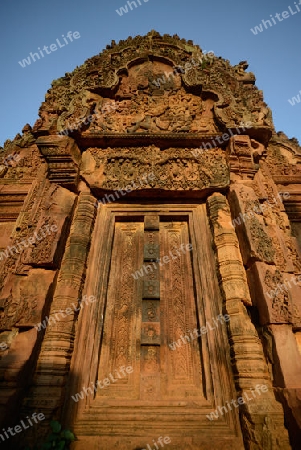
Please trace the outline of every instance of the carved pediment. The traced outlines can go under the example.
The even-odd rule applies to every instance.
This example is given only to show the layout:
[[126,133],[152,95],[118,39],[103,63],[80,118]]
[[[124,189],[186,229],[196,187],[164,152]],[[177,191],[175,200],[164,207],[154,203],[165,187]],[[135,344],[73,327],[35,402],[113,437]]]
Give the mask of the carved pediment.
[[[186,92],[179,72],[175,71],[171,65],[158,61],[147,61],[134,65],[127,70],[122,70],[118,76],[119,80],[117,84],[113,86],[114,96],[105,93],[105,89],[100,86],[93,91],[86,91],[77,97],[71,104],[68,112],[63,113],[58,120],[58,128],[64,130],[80,128],[85,135],[92,133],[108,134],[117,133],[125,134],[130,133],[202,133],[211,134],[216,133],[218,129],[214,121],[213,108],[214,100],[210,98],[202,99],[202,96]],[[92,112],[85,122],[81,117],[86,117],[93,104]],[[80,108],[83,114],[78,113]]]
[[125,135],[129,134],[134,135],[146,133],[163,135],[185,133],[212,135],[238,126],[242,123],[251,122],[253,128],[257,130],[273,128],[271,112],[263,100],[262,92],[254,86],[255,78],[253,74],[245,72],[248,62],[244,61],[233,67],[226,61],[213,55],[207,57],[199,47],[177,38],[150,32],[147,36],[114,43],[102,53],[88,60],[74,71],[53,82],[39,113],[40,117],[33,130],[37,134],[52,134],[61,133],[77,138],[97,133],[102,136],[114,134]]

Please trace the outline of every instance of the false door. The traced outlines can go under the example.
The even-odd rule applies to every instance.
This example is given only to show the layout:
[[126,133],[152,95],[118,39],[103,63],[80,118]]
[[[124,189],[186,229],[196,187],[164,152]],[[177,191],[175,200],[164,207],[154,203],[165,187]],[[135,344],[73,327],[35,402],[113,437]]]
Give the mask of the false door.
[[[199,329],[199,320],[196,307],[192,271],[191,247],[187,221],[172,221],[167,217],[162,223],[158,215],[146,215],[143,222],[116,222],[115,229],[106,308],[104,316],[104,331],[100,355],[98,379],[102,380],[108,376],[108,372],[121,378],[105,389],[101,389],[96,393],[107,403],[117,404],[118,400],[132,401],[141,406],[147,402],[170,405],[183,401],[192,400],[196,406],[204,401],[201,351],[200,342],[193,330]],[[127,367],[131,373],[121,376],[120,371]],[[180,338],[179,347],[172,351],[172,348]]]
[[[206,416],[220,405],[235,398],[227,338],[226,323],[214,321],[222,312],[222,301],[219,289],[211,236],[205,205],[164,206],[106,205],[100,207],[95,227],[87,273],[86,294],[97,296],[97,302],[83,312],[80,324],[77,371],[80,375],[80,386],[95,386],[98,380],[102,384],[79,405],[74,429],[79,439],[75,449],[86,448],[81,442],[95,444],[95,448],[129,450],[143,449],[157,437],[168,436],[171,440],[170,449],[210,449],[214,446],[234,450],[243,448],[237,411],[233,411],[217,420],[211,422]],[[208,332],[200,333],[200,328],[206,326]]]

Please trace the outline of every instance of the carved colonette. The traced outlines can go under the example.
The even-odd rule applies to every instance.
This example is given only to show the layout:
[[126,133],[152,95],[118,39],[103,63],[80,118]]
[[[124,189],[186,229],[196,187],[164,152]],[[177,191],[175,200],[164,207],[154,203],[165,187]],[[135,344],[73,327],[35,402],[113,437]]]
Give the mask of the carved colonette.
[[270,448],[289,449],[288,435],[283,426],[283,412],[281,406],[275,399],[271,380],[258,334],[247,312],[246,306],[250,306],[250,296],[245,272],[242,261],[237,238],[231,222],[231,215],[229,205],[225,197],[221,194],[213,194],[207,201],[209,213],[217,254],[217,258],[220,276],[220,282],[225,302],[225,311],[230,317],[229,327],[228,327],[234,376],[237,391],[240,396],[250,393],[250,389],[258,385],[264,385],[268,387],[268,392],[264,395],[244,404],[240,409],[241,424],[246,448]]
[[[79,196],[70,232],[60,270],[58,274],[57,284],[50,309],[50,316],[57,316],[57,320],[48,324],[41,348],[34,379],[34,386],[29,392],[25,400],[22,412],[25,414],[33,410],[42,410],[48,418],[62,406],[65,390],[73,348],[73,344],[75,333],[75,321],[81,306],[82,292],[86,263],[95,216],[95,199],[88,193],[83,192]],[[61,311],[65,315],[59,315]]]

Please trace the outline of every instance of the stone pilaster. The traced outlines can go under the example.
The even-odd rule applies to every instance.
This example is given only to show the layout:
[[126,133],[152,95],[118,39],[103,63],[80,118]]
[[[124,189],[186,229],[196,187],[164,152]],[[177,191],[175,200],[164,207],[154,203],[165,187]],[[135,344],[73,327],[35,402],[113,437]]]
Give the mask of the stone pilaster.
[[[284,419],[282,407],[275,399],[271,381],[258,334],[247,312],[245,304],[249,304],[250,298],[245,272],[239,250],[239,244],[232,224],[229,205],[225,197],[221,194],[215,193],[207,201],[207,205],[216,249],[217,261],[220,279],[220,284],[225,303],[225,311],[230,317],[228,330],[231,348],[231,353],[234,376],[238,395],[250,395],[250,390],[258,385],[267,385],[267,392],[247,402],[240,407],[240,414],[246,449],[289,449],[288,435],[284,425]],[[237,274],[231,279],[231,273]]]
[[[49,317],[53,316],[55,320],[49,320],[42,345],[32,386],[23,403],[22,416],[32,412],[42,412],[48,418],[60,418],[60,413],[64,398],[65,385],[67,380],[73,348],[77,319],[84,281],[91,236],[94,224],[96,210],[94,197],[87,192],[82,192],[79,196],[72,223],[70,232],[58,277]],[[88,302],[80,307],[89,307]]]

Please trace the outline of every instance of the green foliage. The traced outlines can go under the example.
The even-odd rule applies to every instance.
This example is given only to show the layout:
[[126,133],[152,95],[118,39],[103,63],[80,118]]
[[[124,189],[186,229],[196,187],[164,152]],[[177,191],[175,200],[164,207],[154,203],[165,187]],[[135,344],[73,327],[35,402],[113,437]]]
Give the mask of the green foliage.
[[32,448],[26,447],[25,450],[65,450],[69,449],[71,442],[75,440],[74,434],[69,430],[62,430],[61,424],[57,421],[51,421],[50,425],[52,432],[48,436],[45,443],[40,446],[36,446]]

